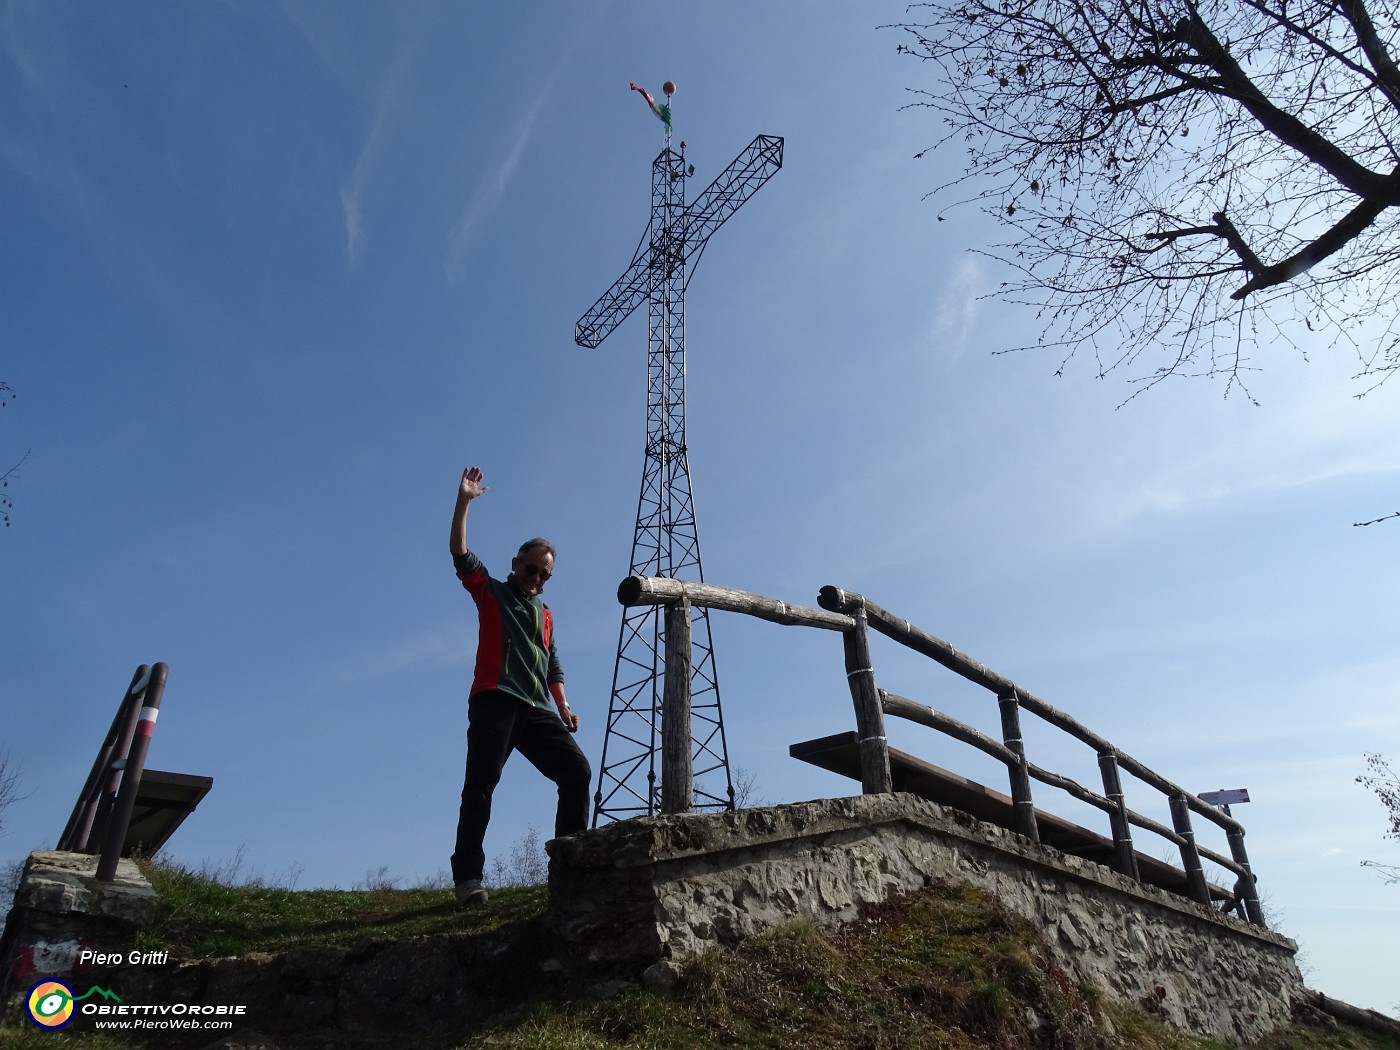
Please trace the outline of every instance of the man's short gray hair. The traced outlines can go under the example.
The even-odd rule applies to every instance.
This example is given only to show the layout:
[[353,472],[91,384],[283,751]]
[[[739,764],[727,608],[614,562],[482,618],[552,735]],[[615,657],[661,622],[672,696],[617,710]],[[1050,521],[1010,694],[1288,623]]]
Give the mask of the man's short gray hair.
[[541,548],[552,557],[557,559],[557,555],[555,547],[548,541],[540,537],[535,537],[524,542],[519,548],[517,553],[517,557],[524,557],[531,551],[537,548]]

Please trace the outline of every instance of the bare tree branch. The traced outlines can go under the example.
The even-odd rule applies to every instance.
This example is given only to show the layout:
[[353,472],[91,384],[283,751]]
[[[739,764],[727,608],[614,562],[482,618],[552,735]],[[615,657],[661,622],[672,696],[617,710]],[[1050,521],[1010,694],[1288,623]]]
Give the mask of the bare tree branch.
[[1353,523],[1353,527],[1364,527],[1385,521],[1394,518],[1400,517],[1400,511],[1399,511],[1374,519],[1367,521]]
[[928,86],[914,91],[910,108],[931,112],[944,129],[930,150],[960,151],[964,170],[950,185],[966,184],[976,201],[1010,233],[987,252],[1020,274],[995,294],[1036,308],[1044,331],[1035,346],[1062,352],[1062,366],[1080,352],[1092,353],[1100,376],[1127,368],[1132,382],[1149,387],[1169,376],[1208,375],[1243,388],[1244,372],[1324,329],[1357,349],[1361,374],[1381,382],[1400,366],[1400,333],[1388,323],[1400,284],[1400,75],[1393,57],[1400,21],[1360,0],[939,0],[910,9],[924,19],[893,27],[904,34],[899,51],[936,67]]
[[[1355,782],[1374,792],[1387,809],[1388,827],[1384,837],[1400,841],[1400,777],[1390,766],[1388,761],[1381,754],[1367,754],[1366,759],[1370,772],[1357,777]],[[1364,860],[1362,866],[1377,868],[1388,883],[1400,882],[1400,866]]]
[[26,450],[23,456],[0,477],[0,520],[6,528],[11,524],[9,512],[14,504],[8,492],[9,484],[12,477],[17,476],[19,470],[32,450]]
[[[32,450],[26,450],[19,460],[15,463],[0,476],[0,520],[6,528],[11,522],[9,511],[13,508],[13,503],[8,491],[11,478],[17,476],[20,469]],[[0,380],[0,408],[4,408],[15,396],[13,389],[6,383]]]
[[7,812],[11,805],[29,796],[19,792],[20,778],[20,768],[18,763],[14,761],[8,750],[0,750],[0,833],[3,833],[6,823]]

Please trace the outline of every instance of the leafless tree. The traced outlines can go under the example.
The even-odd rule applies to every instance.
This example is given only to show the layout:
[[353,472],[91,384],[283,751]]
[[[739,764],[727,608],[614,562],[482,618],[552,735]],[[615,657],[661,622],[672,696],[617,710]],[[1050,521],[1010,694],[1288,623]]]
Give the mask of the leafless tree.
[[[20,468],[29,455],[28,449],[23,456],[0,476],[0,520],[5,527],[9,527],[11,521],[9,513],[13,505],[9,492],[10,481],[17,475]],[[6,383],[0,380],[0,408],[5,408],[15,395],[13,389]]]
[[6,824],[7,812],[12,805],[26,798],[27,794],[20,794],[20,767],[8,750],[0,750],[0,834],[3,834]]
[[492,859],[485,881],[488,886],[495,888],[525,887],[543,885],[548,882],[548,858],[540,838],[540,831],[531,824],[512,847],[508,858],[497,857]]
[[[8,810],[12,805],[29,796],[20,793],[20,767],[8,750],[0,750],[0,836],[4,832]],[[18,889],[24,865],[24,860],[15,859],[0,863],[0,924],[8,914],[14,897]]]
[[[1385,834],[1387,839],[1400,840],[1400,776],[1393,770],[1383,755],[1369,753],[1366,757],[1369,773],[1356,777],[1357,783],[1373,791],[1386,807],[1389,827]],[[1395,865],[1363,860],[1361,865],[1377,869],[1388,883],[1400,883],[1400,865]]]
[[732,781],[734,790],[735,808],[741,809],[765,806],[770,804],[759,796],[759,787],[757,775],[751,770],[746,768],[737,768]]
[[1305,352],[1304,332],[1324,332],[1356,349],[1365,392],[1400,367],[1400,337],[1392,306],[1400,291],[1400,74],[1394,55],[1398,22],[1394,7],[1369,0],[942,0],[912,8],[898,49],[938,68],[913,104],[940,116],[939,156],[962,149],[962,174],[932,194],[964,188],[950,203],[980,203],[1009,229],[1009,240],[987,251],[1020,273],[1000,294],[1036,306],[1044,329],[1036,345],[1055,349],[1061,369],[1078,352],[1092,353],[1100,377],[1117,371],[1144,389],[1172,376],[1209,375],[1248,395],[1244,374],[1281,346]]

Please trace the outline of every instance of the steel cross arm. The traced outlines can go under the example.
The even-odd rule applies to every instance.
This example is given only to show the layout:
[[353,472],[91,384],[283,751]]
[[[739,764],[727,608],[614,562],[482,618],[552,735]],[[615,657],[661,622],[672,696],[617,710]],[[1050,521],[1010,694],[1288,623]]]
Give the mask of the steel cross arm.
[[650,248],[646,247],[617,280],[575,324],[575,344],[591,349],[596,347],[647,298],[649,286],[648,272]]
[[575,324],[575,343],[594,349],[648,297],[653,253],[657,240],[665,240],[683,255],[697,254],[716,230],[745,203],[759,187],[781,168],[784,141],[781,137],[760,135],[672,222],[665,238],[644,237],[629,267]]
[[782,166],[784,140],[780,137],[758,135],[749,145],[685,210],[681,218],[684,222],[685,244],[695,251]]

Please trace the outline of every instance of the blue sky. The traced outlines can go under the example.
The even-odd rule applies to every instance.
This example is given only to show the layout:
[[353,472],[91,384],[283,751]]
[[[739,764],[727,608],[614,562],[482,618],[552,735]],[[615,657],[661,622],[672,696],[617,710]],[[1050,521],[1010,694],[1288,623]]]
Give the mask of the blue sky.
[[[1400,895],[1359,862],[1398,859],[1379,802],[1353,782],[1371,750],[1400,757],[1400,664],[1394,623],[1400,525],[1351,526],[1397,509],[1400,463],[1394,383],[1358,401],[1352,353],[1322,344],[1258,354],[1254,405],[1205,381],[1168,383],[1120,408],[1131,388],[1052,358],[992,352],[1035,338],[1032,315],[980,298],[1006,276],[978,254],[997,231],[966,209],[941,222],[924,194],[956,171],[957,156],[912,157],[937,137],[927,114],[899,110],[930,70],[895,55],[898,4],[784,3],[142,3],[118,5],[0,2],[0,201],[6,233],[0,374],[19,394],[0,417],[2,466],[32,450],[13,486],[13,525],[0,533],[0,742],[20,763],[28,798],[8,812],[0,858],[55,841],[134,666],[163,659],[171,671],[150,765],[215,777],[214,790],[169,847],[191,864],[244,855],[253,873],[346,888],[382,867],[409,883],[446,869],[460,784],[475,613],[452,574],[446,542],[457,478],[479,463],[492,491],[472,508],[470,543],[501,573],[520,539],[543,533],[560,548],[550,601],[586,752],[598,764],[645,437],[645,321],[634,316],[594,352],[572,345],[573,323],[625,267],[645,222],[661,127],[627,85],[676,81],[675,125],[702,187],[759,132],[786,138],[785,166],[712,241],[688,289],[689,448],[707,579],[804,605],[828,582],[860,592],[1004,673],[1190,789],[1249,788],[1241,816],[1267,908],[1300,944],[1310,984],[1347,1002],[1389,1010],[1400,1000]],[[731,758],[772,802],[852,793],[854,784],[787,758],[789,743],[854,725],[837,638],[717,614],[713,626]],[[993,700],[876,640],[879,684],[996,733]],[[519,758],[506,767],[487,848],[495,856],[552,819],[551,788]],[[893,744],[1001,789],[1001,775],[919,726],[890,726]],[[1092,759],[1032,732],[1032,758],[1093,781]],[[1078,816],[1044,787],[1041,804]]]

